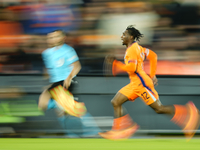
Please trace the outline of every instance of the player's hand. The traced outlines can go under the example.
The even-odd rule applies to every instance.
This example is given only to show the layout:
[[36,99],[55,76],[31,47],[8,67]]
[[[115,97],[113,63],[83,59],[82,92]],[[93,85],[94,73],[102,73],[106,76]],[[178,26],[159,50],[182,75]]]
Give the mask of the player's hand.
[[111,55],[107,55],[105,58],[105,62],[110,65],[112,65],[114,60],[116,59],[115,56]]
[[68,77],[68,78],[64,80],[63,84],[63,88],[68,89],[71,84],[72,79]]
[[104,76],[108,77],[112,76],[112,68],[113,62],[115,59],[115,57],[111,55],[107,55],[104,60],[103,70],[104,72]]
[[158,84],[158,80],[156,76],[155,75],[152,79],[154,86],[157,86]]

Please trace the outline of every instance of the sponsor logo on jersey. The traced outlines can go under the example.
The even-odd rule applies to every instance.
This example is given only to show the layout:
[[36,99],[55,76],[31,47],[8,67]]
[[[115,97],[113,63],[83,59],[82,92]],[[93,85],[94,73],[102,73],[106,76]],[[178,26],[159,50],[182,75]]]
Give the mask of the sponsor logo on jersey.
[[63,66],[65,61],[64,58],[59,59],[56,63],[56,67],[60,67]]

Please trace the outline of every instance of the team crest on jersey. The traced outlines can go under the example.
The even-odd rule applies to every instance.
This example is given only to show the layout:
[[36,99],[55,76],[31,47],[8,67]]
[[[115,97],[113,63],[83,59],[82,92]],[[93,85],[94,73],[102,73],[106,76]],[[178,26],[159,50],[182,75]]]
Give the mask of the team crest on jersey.
[[65,60],[66,59],[63,58],[59,59],[56,63],[56,67],[60,67],[63,66],[63,65],[65,61]]

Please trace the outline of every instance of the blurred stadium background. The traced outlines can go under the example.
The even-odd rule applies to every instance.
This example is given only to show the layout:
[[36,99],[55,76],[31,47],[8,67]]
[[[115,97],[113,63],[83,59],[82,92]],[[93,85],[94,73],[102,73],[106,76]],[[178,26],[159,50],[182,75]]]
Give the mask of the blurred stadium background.
[[[37,109],[38,98],[44,87],[49,84],[48,79],[43,69],[44,67],[41,57],[41,52],[47,48],[45,38],[47,33],[55,29],[63,29],[67,34],[67,38],[66,43],[74,47],[80,58],[82,69],[77,77],[78,85],[74,91],[75,97],[84,102],[91,116],[87,118],[84,123],[88,131],[93,130],[93,126],[97,126],[103,131],[108,130],[112,127],[113,111],[110,101],[114,95],[122,86],[126,85],[129,81],[126,74],[115,77],[104,78],[103,73],[103,61],[105,56],[109,54],[114,54],[119,60],[123,60],[125,49],[121,44],[120,37],[125,28],[132,23],[145,37],[140,41],[140,45],[148,47],[157,53],[158,59],[157,76],[159,80],[159,84],[156,88],[163,104],[184,104],[190,100],[194,102],[199,109],[200,107],[200,13],[200,0],[194,0],[106,0],[0,0],[0,137],[67,137],[66,130],[72,131],[78,133],[83,132],[82,123],[80,120],[69,116],[68,128],[65,129],[60,126],[54,111],[50,110],[44,113]],[[136,136],[152,136],[171,135],[182,136],[182,130],[173,124],[167,116],[158,115],[141,101],[138,98],[134,103],[129,102],[124,105],[132,117],[140,126],[140,130],[136,134]],[[144,70],[149,71],[148,61]],[[94,118],[95,124],[90,121],[90,117]],[[200,135],[200,130],[198,129],[196,136]]]

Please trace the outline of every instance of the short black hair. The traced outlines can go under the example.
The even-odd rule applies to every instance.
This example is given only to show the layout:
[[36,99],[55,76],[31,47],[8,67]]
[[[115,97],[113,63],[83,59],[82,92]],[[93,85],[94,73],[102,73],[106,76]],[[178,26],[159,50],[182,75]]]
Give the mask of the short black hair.
[[143,37],[143,33],[142,35],[139,30],[136,29],[133,25],[129,25],[126,29],[130,35],[134,37],[134,40],[139,41],[141,41],[139,40]]

